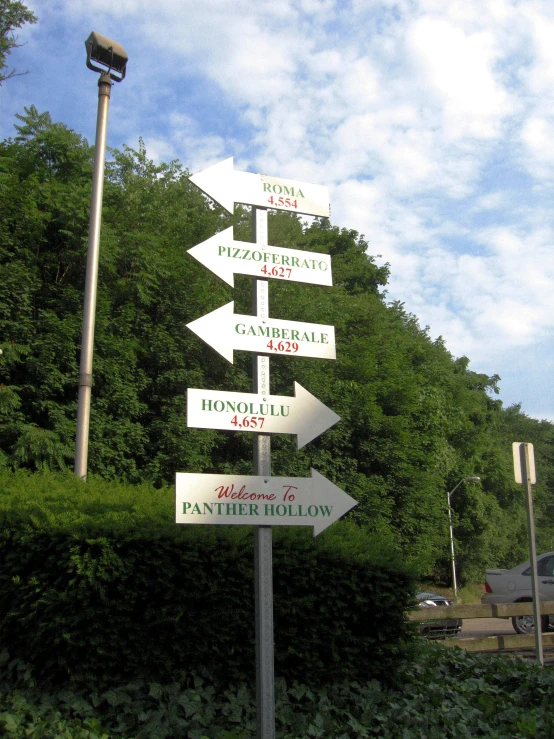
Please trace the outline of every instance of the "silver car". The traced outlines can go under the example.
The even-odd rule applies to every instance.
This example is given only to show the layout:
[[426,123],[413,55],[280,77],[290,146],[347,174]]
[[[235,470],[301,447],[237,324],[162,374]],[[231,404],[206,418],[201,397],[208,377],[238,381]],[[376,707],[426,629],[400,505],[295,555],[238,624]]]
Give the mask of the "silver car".
[[[447,636],[456,636],[460,631],[462,627],[462,620],[454,618],[446,618],[420,624],[420,633],[427,638],[444,638]],[[453,601],[446,597],[433,592],[417,592],[416,597],[420,609],[448,606],[453,606]]]
[[[519,602],[532,601],[532,582],[530,562],[528,561],[511,569],[486,569],[485,594],[481,599],[482,604],[514,603]],[[549,552],[537,556],[537,566],[539,593],[540,601],[549,601],[554,600],[554,552]],[[511,620],[516,633],[525,634],[534,632],[534,616],[514,616]],[[550,617],[546,615],[541,617],[541,628],[543,632],[548,630],[550,622]]]

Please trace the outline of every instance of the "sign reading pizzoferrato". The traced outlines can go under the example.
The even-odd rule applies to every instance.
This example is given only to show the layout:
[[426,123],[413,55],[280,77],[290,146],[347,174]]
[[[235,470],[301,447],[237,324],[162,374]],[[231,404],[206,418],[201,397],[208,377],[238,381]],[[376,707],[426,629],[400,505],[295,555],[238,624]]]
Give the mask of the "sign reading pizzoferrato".
[[187,327],[195,333],[204,341],[233,364],[233,350],[241,350],[267,354],[284,354],[317,358],[336,359],[335,332],[333,326],[268,318],[263,319],[255,316],[235,314],[233,301],[188,324]]
[[230,227],[222,232],[189,249],[188,253],[230,285],[234,287],[234,274],[243,274],[261,278],[271,277],[276,279],[331,286],[332,282],[331,259],[330,255],[272,246],[258,246],[249,242],[235,241],[232,236],[234,228]]
[[327,187],[280,178],[234,170],[232,157],[203,170],[189,178],[200,189],[230,212],[234,210],[234,202],[318,216],[329,217],[329,196]]
[[312,478],[281,478],[254,476],[176,473],[176,523],[211,524],[313,526],[315,536],[337,520],[357,504],[355,500],[312,468]]

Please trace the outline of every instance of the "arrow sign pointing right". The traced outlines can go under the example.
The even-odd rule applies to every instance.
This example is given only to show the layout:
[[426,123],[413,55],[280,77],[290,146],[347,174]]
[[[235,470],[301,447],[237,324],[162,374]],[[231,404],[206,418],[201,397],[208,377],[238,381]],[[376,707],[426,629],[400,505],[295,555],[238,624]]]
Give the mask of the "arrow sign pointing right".
[[314,537],[354,507],[357,502],[315,470],[311,469],[312,478],[292,478],[207,474],[176,473],[176,523],[193,524],[230,524],[266,526],[283,525],[299,525],[314,526]]
[[234,210],[234,202],[317,216],[329,217],[329,196],[327,187],[280,178],[234,170],[232,157],[207,168],[188,178],[203,192],[230,212]]
[[260,246],[249,242],[235,241],[233,237],[233,228],[231,227],[188,250],[189,254],[227,283],[234,287],[234,273],[256,276],[262,278],[274,278],[299,282],[332,286],[331,259],[330,255],[272,246]]
[[297,435],[297,449],[301,448],[339,421],[340,417],[295,381],[295,397],[285,396],[263,396],[257,394],[207,390],[188,388],[187,393],[187,426],[189,427],[261,433],[284,433]]

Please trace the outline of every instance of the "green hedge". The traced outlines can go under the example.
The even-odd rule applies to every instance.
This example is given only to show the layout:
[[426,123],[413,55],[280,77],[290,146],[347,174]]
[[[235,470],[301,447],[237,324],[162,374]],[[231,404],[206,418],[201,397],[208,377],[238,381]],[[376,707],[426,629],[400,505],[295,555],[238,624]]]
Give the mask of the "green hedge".
[[[85,484],[71,475],[32,474],[0,472],[0,640],[13,656],[33,664],[38,677],[61,680],[93,678],[126,679],[139,676],[152,680],[170,680],[179,670],[193,670],[219,678],[253,682],[255,669],[254,646],[253,534],[248,527],[177,526],[174,522],[174,491],[143,486],[125,486],[94,479]],[[339,522],[314,540],[310,530],[274,529],[274,574],[275,670],[286,679],[320,683],[342,678],[369,677],[391,678],[413,637],[402,616],[414,590],[413,577],[387,543],[369,538],[353,525]]]

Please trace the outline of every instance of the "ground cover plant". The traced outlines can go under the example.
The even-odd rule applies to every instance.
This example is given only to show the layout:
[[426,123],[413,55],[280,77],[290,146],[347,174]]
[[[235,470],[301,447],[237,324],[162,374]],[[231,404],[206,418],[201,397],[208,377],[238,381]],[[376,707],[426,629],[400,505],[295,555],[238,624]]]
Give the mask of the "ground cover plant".
[[[358,737],[379,737],[383,739],[465,739],[469,737],[487,737],[491,739],[548,739],[554,735],[554,718],[551,711],[551,698],[554,687],[554,670],[506,657],[469,655],[457,650],[445,650],[438,645],[425,644],[415,660],[404,668],[397,686],[386,687],[378,681],[344,681],[316,688],[296,682],[276,681],[276,739],[354,739]],[[79,689],[45,693],[37,686],[22,662],[10,661],[5,652],[0,659],[0,732],[6,737],[66,737],[74,739],[255,739],[255,698],[253,686],[244,684],[222,685],[198,675],[181,674],[169,685],[136,681],[99,689],[92,685]]]

